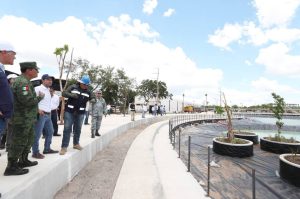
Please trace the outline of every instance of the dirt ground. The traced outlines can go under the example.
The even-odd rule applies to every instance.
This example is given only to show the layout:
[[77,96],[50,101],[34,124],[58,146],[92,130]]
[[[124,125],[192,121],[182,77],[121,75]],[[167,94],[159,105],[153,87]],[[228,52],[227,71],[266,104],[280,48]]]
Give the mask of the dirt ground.
[[112,198],[113,193],[122,165],[130,146],[138,134],[142,132],[148,125],[143,125],[138,127],[131,129],[119,136],[114,139],[104,150],[100,151],[88,165],[69,183],[55,195],[54,199],[81,199],[79,198],[86,199],[108,199]]

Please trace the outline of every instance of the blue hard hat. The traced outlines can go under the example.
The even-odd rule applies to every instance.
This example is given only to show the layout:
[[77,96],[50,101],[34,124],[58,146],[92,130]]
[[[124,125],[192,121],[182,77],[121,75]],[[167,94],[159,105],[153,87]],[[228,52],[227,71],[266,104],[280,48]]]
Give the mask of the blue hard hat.
[[87,75],[83,75],[80,81],[79,79],[78,82],[83,83],[81,84],[89,85],[90,83],[90,77]]

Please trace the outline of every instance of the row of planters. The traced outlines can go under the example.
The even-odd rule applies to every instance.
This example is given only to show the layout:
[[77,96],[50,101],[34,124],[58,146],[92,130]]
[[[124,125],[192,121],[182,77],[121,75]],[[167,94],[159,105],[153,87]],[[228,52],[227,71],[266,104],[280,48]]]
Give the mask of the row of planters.
[[[283,116],[285,103],[283,98],[273,92],[272,94],[275,102],[271,109],[277,119],[276,124],[278,131],[274,136],[265,137],[260,139],[260,147],[262,150],[278,154],[282,154],[279,156],[280,168],[280,176],[285,180],[298,187],[300,187],[300,142],[292,138],[286,138],[281,135],[281,130],[283,126],[282,118]],[[258,136],[254,133],[245,131],[241,131],[233,130],[231,119],[231,111],[226,101],[225,95],[223,93],[225,107],[224,107],[227,114],[227,123],[228,131],[226,137],[218,137],[213,139],[213,151],[218,154],[223,155],[234,157],[240,157],[240,158],[253,156],[253,144],[258,144]]]

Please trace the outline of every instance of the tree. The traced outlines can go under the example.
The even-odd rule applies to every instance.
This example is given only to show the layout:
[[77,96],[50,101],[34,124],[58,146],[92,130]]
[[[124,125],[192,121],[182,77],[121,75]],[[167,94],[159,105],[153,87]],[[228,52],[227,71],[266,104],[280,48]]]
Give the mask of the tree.
[[[136,87],[134,86],[135,80],[128,77],[125,72],[124,69],[117,69],[116,73],[114,78],[117,83],[118,81],[118,99],[120,99],[119,104],[122,104],[123,106],[123,111],[124,115],[125,115],[127,107],[127,102],[133,102],[134,100],[135,95],[136,95],[134,90],[132,88]],[[122,99],[124,100],[121,100]]]
[[282,127],[283,127],[284,122],[282,122],[282,118],[284,113],[284,109],[285,105],[284,98],[283,98],[275,93],[271,93],[272,96],[274,100],[274,104],[275,105],[271,106],[271,111],[274,113],[275,117],[276,119],[277,117],[276,125],[278,129],[278,133],[277,136],[280,137]]
[[[59,81],[61,94],[66,88],[69,74],[70,73],[72,69],[73,48],[71,54],[71,59],[68,66],[64,65],[66,64],[65,61],[67,54],[69,51],[69,47],[66,43],[63,47],[55,49],[54,53],[56,56],[57,61],[59,69]],[[62,101],[60,115],[60,124],[63,124],[64,109],[65,105],[65,101],[63,98]],[[64,88],[62,85],[62,77],[64,72],[66,72],[66,82]]]
[[220,115],[224,113],[224,111],[223,107],[219,106],[215,106],[215,110],[217,114],[221,114]]
[[103,96],[107,103],[107,104],[122,105],[124,114],[126,109],[127,103],[125,102],[132,101],[136,94],[134,90],[134,84],[135,80],[128,77],[123,69],[119,69],[115,70],[115,68],[110,66],[104,67],[101,65],[96,65],[92,64],[87,60],[79,58],[74,61],[73,66],[74,64],[74,69],[73,78],[78,78],[85,74],[89,74],[94,89],[101,88]]
[[[147,80],[143,80],[139,86],[137,88],[137,94],[141,95],[145,100],[148,103],[151,98],[155,98],[157,94],[157,82],[156,80],[152,80],[146,79]],[[169,97],[170,95],[167,89],[166,83],[161,81],[158,81],[159,99],[163,99]]]
[[224,107],[227,114],[227,126],[228,130],[227,135],[228,141],[231,143],[234,138],[234,134],[232,124],[232,113],[229,106],[228,106],[225,95],[223,92],[224,103]]

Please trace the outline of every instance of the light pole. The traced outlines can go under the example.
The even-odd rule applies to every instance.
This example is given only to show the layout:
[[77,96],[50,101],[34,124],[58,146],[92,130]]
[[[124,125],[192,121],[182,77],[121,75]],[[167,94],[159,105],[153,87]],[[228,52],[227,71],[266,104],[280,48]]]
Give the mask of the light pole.
[[206,99],[205,104],[205,112],[207,112],[207,92],[205,95]]
[[182,109],[183,113],[184,111],[184,96],[185,96],[183,92],[183,96]]

